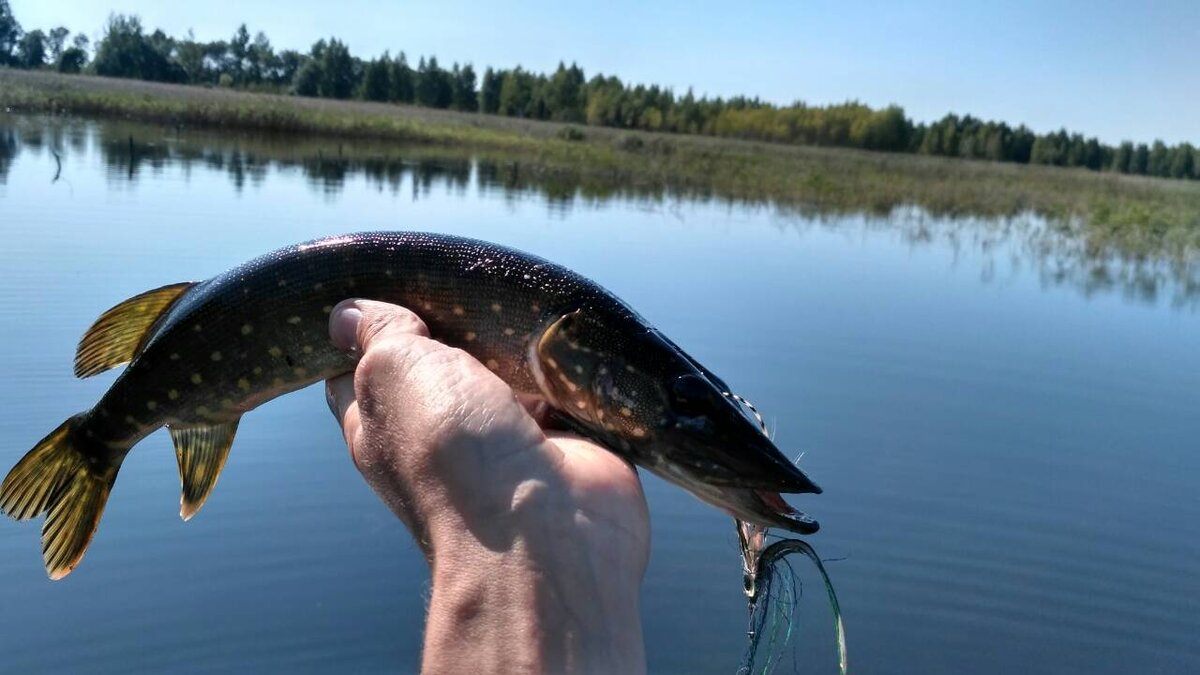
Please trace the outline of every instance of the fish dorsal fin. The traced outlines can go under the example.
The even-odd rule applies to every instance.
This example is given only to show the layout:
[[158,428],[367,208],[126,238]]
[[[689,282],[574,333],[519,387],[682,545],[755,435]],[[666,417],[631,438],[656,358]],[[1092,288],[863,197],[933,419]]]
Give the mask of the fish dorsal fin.
[[225,463],[239,423],[240,418],[230,422],[208,425],[172,426],[170,432],[176,451],[182,488],[180,515],[183,520],[187,521],[198,512],[215,486]]
[[185,282],[165,286],[145,292],[128,299],[105,312],[97,319],[80,340],[76,354],[74,372],[77,377],[86,378],[132,360],[137,355],[146,336],[157,321],[195,282]]

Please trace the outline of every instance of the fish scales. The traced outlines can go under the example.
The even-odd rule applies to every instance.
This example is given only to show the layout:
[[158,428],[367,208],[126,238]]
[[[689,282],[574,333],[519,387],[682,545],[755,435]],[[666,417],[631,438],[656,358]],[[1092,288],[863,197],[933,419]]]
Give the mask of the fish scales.
[[176,446],[182,483],[181,516],[193,516],[215,485],[242,415],[267,400],[354,369],[356,357],[333,348],[327,333],[332,308],[346,298],[367,298],[409,307],[425,321],[433,338],[463,349],[493,370],[519,394],[544,402],[558,421],[740,518],[803,532],[816,531],[816,522],[784,503],[775,492],[815,492],[820,490],[760,433],[755,420],[731,397],[727,386],[604,288],[564,267],[518,251],[482,241],[424,233],[365,233],[323,239],[271,252],[201,283],[171,285],[136,296],[104,313],[80,343],[75,372],[83,377],[128,361],[127,367],[93,408],[68,419],[25,456],[0,486],[0,508],[17,519],[49,514],[43,530],[43,552],[48,572],[55,579],[72,571],[88,545],[122,459],[139,440],[166,425]]
[[[518,393],[537,393],[525,361],[529,336],[567,305],[597,303],[613,296],[562,266],[481,242],[421,234],[370,234],[290,247],[258,258],[190,289],[154,328],[143,350],[96,406],[87,423],[95,436],[127,447],[166,423],[224,420],[241,414],[258,403],[352,369],[353,359],[333,348],[328,338],[328,316],[334,305],[349,297],[369,298],[410,307],[423,318],[435,339],[466,350],[485,363],[495,362]],[[156,402],[154,411],[136,405],[138,399]],[[167,394],[173,390],[180,394],[173,402]]]

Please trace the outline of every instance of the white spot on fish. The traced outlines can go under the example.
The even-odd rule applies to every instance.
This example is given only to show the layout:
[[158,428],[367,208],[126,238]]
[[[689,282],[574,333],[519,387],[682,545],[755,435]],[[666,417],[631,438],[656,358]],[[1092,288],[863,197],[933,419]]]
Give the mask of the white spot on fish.
[[587,405],[585,401],[581,400],[576,400],[575,403],[576,407],[581,410],[586,409]]
[[628,407],[622,407],[620,410],[620,414],[625,417],[632,417],[632,410]]
[[254,367],[252,371],[254,375],[258,376],[262,375],[263,371],[264,370],[260,367]]
[[196,332],[201,332],[202,330],[202,325],[198,323],[193,325],[193,330]]
[[495,313],[499,313],[502,311],[502,307],[500,303],[492,303],[491,306],[491,310]]
[[250,384],[247,378],[240,378],[237,383],[237,385],[241,390],[246,391],[250,390]]
[[585,371],[581,365],[576,365],[575,364],[574,369],[577,374],[581,374]]
[[287,322],[292,325],[298,325],[302,320],[300,316],[292,316],[288,317]]
[[486,365],[489,369],[494,371],[499,369],[499,364],[496,359],[487,359]]
[[322,311],[327,314],[331,314],[333,307],[332,305],[325,305],[322,307]]
[[313,286],[313,290],[318,291],[319,291],[323,290],[324,286],[325,285],[321,282],[316,282]]
[[241,333],[243,336],[251,334],[253,331],[253,326],[248,323],[241,326]]
[[222,355],[220,351],[215,351],[210,354],[211,361],[218,362],[222,360]]
[[125,423],[132,425],[137,425],[137,420],[131,415],[126,415],[124,418]]
[[283,386],[284,382],[284,380],[280,377],[275,377],[273,380],[273,386],[278,387],[279,387]]
[[202,383],[203,379],[200,373],[193,373],[190,378],[190,381],[194,384],[198,385]]
[[389,268],[385,270],[385,276],[390,279],[393,275],[393,270]]
[[477,338],[477,333],[469,331],[463,336],[467,342],[474,342]]
[[531,308],[531,310],[536,313],[540,311],[540,305],[537,303],[532,303]]
[[503,329],[503,331],[504,335],[508,336],[512,336],[515,332],[514,328],[508,327],[507,327]]
[[177,390],[172,389],[167,392],[168,399],[173,401],[179,399],[179,394]]
[[268,349],[268,353],[274,358],[278,358],[282,356],[282,351],[278,346],[273,346]]
[[313,351],[312,347],[308,345],[304,345],[302,348],[302,352],[306,354],[311,354]]
[[531,279],[531,275],[527,273],[522,275],[524,280],[528,280]]
[[176,353],[172,353],[169,355],[169,359],[173,361],[177,361],[181,359],[180,354]]
[[631,365],[626,365],[625,368],[629,373],[635,373],[638,371]]
[[152,411],[156,410],[157,406],[157,402],[152,400],[146,402],[146,406],[148,410]]
[[633,428],[631,432],[634,436],[638,438],[642,438],[646,436],[646,430],[642,427],[638,426]]
[[422,309],[426,311],[428,311],[432,310],[432,304],[427,301],[422,303]]
[[459,316],[464,316],[465,312],[464,308],[460,305],[454,305],[452,310],[454,315]]
[[286,286],[288,282],[284,279],[280,279],[278,282],[278,286],[280,287],[284,287]]
[[231,409],[235,407],[235,403],[233,399],[229,398],[224,398],[221,402],[222,406],[227,409]]
[[556,370],[559,366],[555,359],[551,358],[547,358],[547,363],[551,368],[555,368]]
[[303,367],[297,367],[293,369],[293,373],[298,377],[304,378],[307,374],[307,370]]
[[199,406],[194,410],[199,416],[207,417],[211,415],[211,410],[206,406]]

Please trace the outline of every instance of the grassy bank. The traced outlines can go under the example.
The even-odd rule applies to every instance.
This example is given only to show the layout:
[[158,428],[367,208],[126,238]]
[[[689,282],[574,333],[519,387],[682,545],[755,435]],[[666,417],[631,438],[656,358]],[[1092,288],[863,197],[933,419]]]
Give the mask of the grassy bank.
[[1011,216],[1031,211],[1055,220],[1096,252],[1110,251],[1125,256],[1190,260],[1200,252],[1200,183],[1125,176],[1076,170],[835,149],[787,146],[700,137],[632,132],[376,103],[291,97],[113,79],[0,69],[0,105],[16,112],[92,115],[149,121],[184,128],[208,128],[339,137],[456,148],[482,154],[519,160],[527,171],[560,176],[568,182],[672,191],[754,202],[770,201],[786,208],[823,213],[887,213],[899,206],[916,205],[936,215]]

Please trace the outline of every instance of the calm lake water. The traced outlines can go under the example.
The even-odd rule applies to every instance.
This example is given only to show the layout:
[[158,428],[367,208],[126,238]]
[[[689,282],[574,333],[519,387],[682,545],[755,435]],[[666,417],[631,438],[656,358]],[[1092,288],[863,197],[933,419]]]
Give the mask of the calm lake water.
[[[413,229],[473,236],[514,246],[571,266],[617,293],[764,411],[778,441],[826,491],[791,500],[823,523],[811,542],[825,558],[843,603],[852,670],[861,673],[1200,673],[1200,321],[1194,290],[1158,267],[1084,258],[1075,242],[1054,240],[1033,216],[1003,222],[938,220],[908,210],[887,217],[798,213],[766,204],[727,203],[695,195],[564,184],[517,164],[351,144],[211,135],[141,126],[59,123],[0,114],[0,373],[0,462],[5,470],[62,419],[93,404],[113,375],[77,382],[70,373],[75,342],[98,313],[130,295],[171,282],[201,279],[283,244],[354,230]],[[64,582],[51,583],[42,571],[37,524],[0,521],[0,641],[4,672],[411,671],[417,667],[429,574],[414,544],[354,471],[318,387],[271,402],[245,418],[220,485],[200,516],[185,525],[178,519],[178,475],[166,432],[147,438],[125,462],[99,532],[82,566]],[[745,646],[746,610],[731,519],[659,480],[646,478],[655,540],[642,606],[651,671],[671,673],[733,673]],[[807,563],[794,561],[806,588],[784,672],[836,672],[832,633],[823,591]]]

